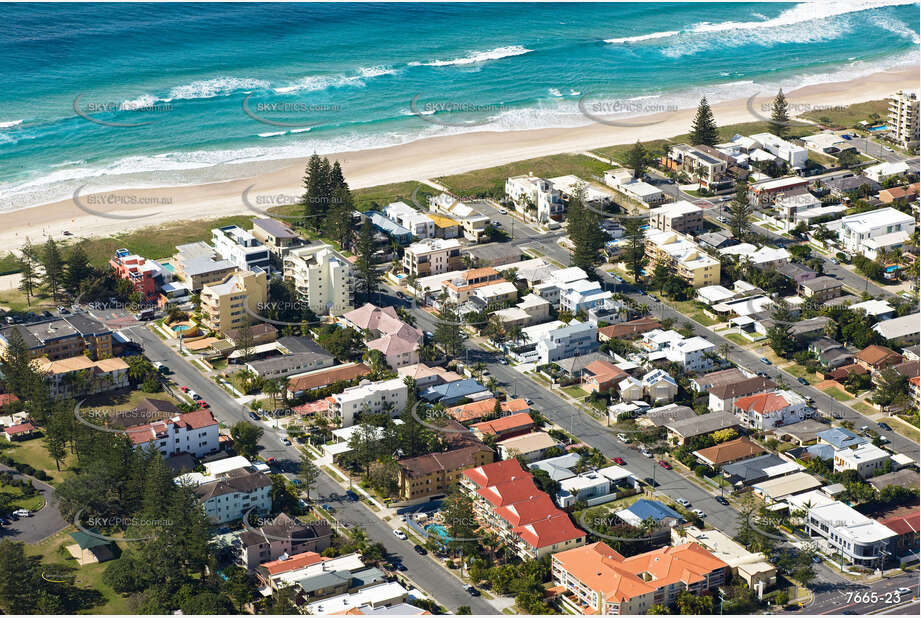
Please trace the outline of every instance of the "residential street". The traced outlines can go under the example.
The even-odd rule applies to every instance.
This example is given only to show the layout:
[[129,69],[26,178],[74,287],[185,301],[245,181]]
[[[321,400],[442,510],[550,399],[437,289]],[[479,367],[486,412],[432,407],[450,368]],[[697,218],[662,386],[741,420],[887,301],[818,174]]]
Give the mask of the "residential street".
[[[406,574],[425,592],[452,612],[462,605],[468,605],[475,614],[494,614],[498,612],[483,597],[471,597],[463,588],[459,579],[430,558],[417,555],[410,544],[393,536],[393,528],[376,516],[364,503],[341,500],[335,504],[335,516],[341,523],[363,528],[371,540],[379,542],[392,554],[399,555],[407,569]],[[133,338],[140,339],[150,360],[163,362],[173,373],[172,379],[180,385],[188,385],[211,404],[211,409],[218,420],[228,426],[243,420],[249,422],[245,408],[226,392],[196,369],[143,325],[126,329]],[[283,466],[296,464],[300,459],[297,447],[284,445],[269,423],[261,423],[265,431],[260,444],[263,457],[275,457]],[[345,492],[324,470],[315,490],[318,496],[341,495]]]
[[0,539],[4,538],[31,544],[37,543],[67,527],[70,523],[60,515],[57,505],[57,501],[53,487],[47,483],[20,474],[13,468],[0,464],[0,472],[12,472],[16,478],[31,480],[32,485],[40,491],[45,501],[44,506],[29,517],[25,517],[13,522],[8,526],[0,527]]

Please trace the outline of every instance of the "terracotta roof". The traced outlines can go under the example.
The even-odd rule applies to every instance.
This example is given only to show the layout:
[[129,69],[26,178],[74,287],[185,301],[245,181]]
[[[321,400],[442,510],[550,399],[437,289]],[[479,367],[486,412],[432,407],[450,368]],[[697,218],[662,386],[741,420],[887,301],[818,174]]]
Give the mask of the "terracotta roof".
[[892,364],[902,361],[901,355],[886,347],[877,345],[870,345],[859,352],[856,356],[857,359],[873,367],[878,367],[885,363]]
[[[446,413],[459,422],[466,422],[479,419],[491,413],[495,406],[495,397],[482,400],[445,409]],[[503,414],[513,414],[529,410],[529,407],[524,399],[520,398],[502,402],[500,405]]]
[[744,436],[730,441],[697,451],[693,454],[710,462],[717,466],[727,463],[733,462],[765,453],[764,449]]
[[14,435],[22,433],[28,433],[34,431],[36,429],[31,422],[27,422],[8,427],[4,429],[4,432],[9,435]]
[[495,435],[504,432],[533,426],[534,422],[529,413],[517,413],[490,421],[483,422],[472,425],[471,428],[476,430],[484,434]]
[[860,365],[854,364],[850,364],[838,368],[828,374],[828,377],[833,380],[838,380],[843,379],[852,374],[861,375],[868,373],[867,369]]
[[0,393],[0,407],[19,402],[20,400],[15,394],[11,393]]
[[614,379],[622,378],[628,374],[615,365],[607,361],[596,360],[588,364],[584,369],[592,375],[598,382],[605,382]]
[[408,354],[420,347],[418,341],[414,338],[408,339],[395,335],[386,335],[382,337],[366,343],[367,348],[381,351],[386,357],[395,354]]
[[531,475],[522,468],[519,462],[515,459],[510,459],[496,462],[466,470],[463,474],[480,488],[491,486],[517,479],[526,478],[530,479]]
[[748,411],[754,411],[763,414],[782,410],[789,406],[790,402],[784,396],[774,393],[759,393],[750,396],[737,399],[734,404],[736,408],[742,409]]
[[552,515],[525,525],[516,527],[512,531],[533,548],[540,548],[549,546],[569,540],[575,540],[586,537],[586,533],[575,526],[567,514],[562,511],[558,511]]
[[529,476],[528,478],[519,478],[478,489],[476,493],[488,501],[495,507],[501,507],[506,505],[529,500],[541,493]]
[[360,364],[343,365],[321,370],[298,376],[289,378],[288,383],[288,390],[294,392],[319,388],[333,384],[339,381],[348,381],[368,374],[370,370],[366,365]]
[[291,571],[329,560],[317,553],[308,551],[291,556],[284,560],[276,560],[260,564],[270,575],[274,575]]
[[910,534],[918,534],[921,530],[921,509],[915,507],[914,509],[906,513],[890,516],[877,521],[882,524],[897,534],[901,535]]
[[556,513],[557,509],[552,499],[545,493],[537,489],[533,494],[522,500],[506,504],[495,509],[497,514],[513,527],[529,524],[548,517]]
[[306,403],[292,408],[293,412],[300,415],[304,415],[320,413],[324,413],[328,411],[329,407],[329,401],[325,399],[315,401]]
[[186,427],[190,429],[197,429],[218,424],[210,410],[206,409],[200,409],[193,412],[187,413],[168,419],[155,421],[147,424],[134,427],[127,431],[127,435],[134,445],[142,444],[158,438],[166,433],[170,424],[174,424],[178,427]]
[[605,326],[598,330],[599,335],[603,335],[604,337],[613,339],[622,338],[647,332],[661,327],[661,323],[654,319],[646,317],[643,317],[638,319],[619,324]]

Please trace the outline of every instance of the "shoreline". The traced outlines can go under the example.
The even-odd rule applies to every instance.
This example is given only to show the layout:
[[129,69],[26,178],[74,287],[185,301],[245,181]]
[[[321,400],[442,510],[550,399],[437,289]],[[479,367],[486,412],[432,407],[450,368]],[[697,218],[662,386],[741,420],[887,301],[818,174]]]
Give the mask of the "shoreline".
[[[165,223],[255,213],[244,205],[241,193],[252,185],[252,202],[262,202],[266,208],[295,199],[301,192],[305,158],[278,160],[276,170],[231,180],[216,181],[205,184],[110,191],[79,196],[84,210],[71,199],[0,213],[0,241],[7,251],[21,247],[27,238],[34,243],[43,242],[49,235],[57,239],[108,236]],[[631,142],[667,138],[688,132],[695,108],[642,116],[642,125],[621,128],[598,123],[574,128],[554,128],[519,131],[482,131],[422,139],[402,145],[323,155],[340,162],[351,189],[457,174],[553,154],[574,153]],[[784,93],[795,114],[797,107],[839,106],[884,98],[901,88],[918,89],[918,65],[905,69],[886,71],[843,82],[823,82]],[[759,121],[748,107],[749,100],[737,99],[712,105],[714,115],[719,126]],[[752,100],[758,108],[772,100],[775,92]],[[638,118],[629,118],[624,123],[639,123]],[[109,214],[119,218],[104,217],[90,212]],[[74,236],[62,236],[65,229]]]

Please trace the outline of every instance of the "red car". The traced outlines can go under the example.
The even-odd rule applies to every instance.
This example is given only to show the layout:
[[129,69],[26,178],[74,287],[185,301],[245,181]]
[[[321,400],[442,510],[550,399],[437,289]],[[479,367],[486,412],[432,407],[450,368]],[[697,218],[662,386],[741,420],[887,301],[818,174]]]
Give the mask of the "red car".
[[668,470],[672,470],[672,467],[668,462],[661,460],[658,463],[658,465]]
[[621,465],[625,465],[626,463],[624,459],[619,457],[614,457],[613,460],[615,464]]
[[181,389],[183,392],[187,392],[191,389],[187,386],[182,386]]
[[203,400],[199,400],[198,403],[199,407],[202,408],[206,409],[210,408],[210,404]]

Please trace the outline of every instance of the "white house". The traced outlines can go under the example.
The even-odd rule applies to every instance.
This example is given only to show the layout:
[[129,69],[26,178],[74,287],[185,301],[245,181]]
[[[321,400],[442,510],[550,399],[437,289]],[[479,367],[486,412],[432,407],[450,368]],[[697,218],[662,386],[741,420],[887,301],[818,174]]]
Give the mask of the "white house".
[[843,449],[834,453],[834,471],[839,472],[847,470],[855,470],[863,478],[869,477],[884,469],[886,462],[890,460],[890,453],[870,443],[864,443],[853,449]]
[[223,259],[232,262],[241,270],[252,270],[257,267],[267,271],[270,270],[270,250],[250,232],[234,225],[211,229],[215,253]]
[[662,191],[656,187],[643,181],[635,179],[631,170],[619,168],[606,171],[603,177],[605,184],[612,188],[621,192],[631,198],[643,203],[650,205],[655,205],[660,204],[666,201],[667,195]]
[[387,218],[396,223],[409,230],[415,238],[432,238],[435,234],[435,224],[433,220],[424,214],[414,209],[402,201],[396,201],[383,208],[383,215]]
[[591,323],[574,320],[567,325],[552,331],[546,332],[536,342],[536,350],[539,364],[546,364],[559,360],[593,352],[597,347],[597,329]]
[[666,372],[660,369],[656,369],[644,375],[641,381],[644,391],[649,401],[654,403],[669,402],[673,400],[677,393],[678,389],[676,381]]
[[887,207],[872,211],[860,213],[844,217],[840,221],[840,226],[838,230],[839,239],[847,252],[854,254],[865,254],[865,245],[867,241],[899,232],[903,232],[910,236],[916,227],[914,217],[890,207]]
[[283,262],[283,273],[285,278],[293,282],[300,301],[306,303],[312,311],[318,315],[338,315],[354,308],[354,276],[351,264],[336,254],[330,245],[318,244],[294,249],[285,254]]
[[707,371],[714,368],[719,362],[716,358],[716,346],[709,341],[699,336],[696,336],[678,341],[673,341],[665,350],[666,358],[671,362],[679,363],[686,370],[697,372]]
[[809,509],[806,529],[811,537],[821,537],[832,551],[842,557],[847,563],[872,568],[879,567],[883,551],[891,538],[896,536],[895,532],[878,522],[869,518],[843,503],[837,501],[831,504],[813,507]]
[[899,161],[897,162],[883,162],[866,168],[862,173],[867,177],[879,183],[883,183],[890,178],[909,173],[910,167],[906,161]]
[[196,487],[192,490],[198,498],[209,521],[216,524],[230,522],[241,518],[250,510],[260,513],[270,513],[272,505],[272,480],[264,473],[248,468],[237,468],[220,475],[214,480]]
[[786,390],[775,390],[777,391],[758,393],[736,399],[733,405],[735,413],[739,418],[743,427],[765,430],[801,421],[806,417],[806,402],[801,396],[794,392]]
[[127,434],[133,445],[150,450],[156,448],[165,458],[182,453],[189,453],[195,457],[200,458],[219,450],[219,425],[210,410],[201,409],[193,412],[178,415],[171,418],[157,421],[128,429]]
[[393,379],[377,382],[363,381],[358,385],[347,388],[341,393],[332,395],[333,400],[330,405],[330,412],[339,416],[341,420],[340,427],[347,427],[353,425],[355,415],[359,413],[373,413],[390,412],[396,414],[402,412],[406,405],[408,394],[408,389],[402,378]]
[[779,137],[770,133],[761,133],[751,135],[750,137],[760,143],[763,149],[780,158],[793,168],[796,169],[804,167],[808,158],[808,153],[807,149],[793,144]]
[[560,291],[560,301],[559,305],[561,310],[577,313],[581,311],[587,311],[605,303],[613,297],[612,292],[603,290],[599,282],[585,279],[566,284]]
[[[565,210],[565,205],[560,190],[556,189],[550,180],[537,177],[529,174],[509,178],[506,183],[505,190],[509,198],[513,200],[518,211],[526,216],[533,217],[542,222],[546,222],[553,218],[559,218]],[[529,210],[532,206],[535,210]]]

